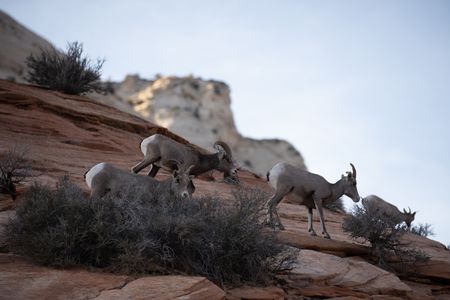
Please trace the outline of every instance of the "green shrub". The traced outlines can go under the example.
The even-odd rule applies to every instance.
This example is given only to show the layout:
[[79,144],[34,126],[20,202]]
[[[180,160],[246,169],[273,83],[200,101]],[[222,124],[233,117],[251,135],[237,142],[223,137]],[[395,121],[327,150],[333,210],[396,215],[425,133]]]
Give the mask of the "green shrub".
[[26,61],[29,71],[27,78],[29,82],[33,83],[70,94],[74,94],[78,95],[92,91],[103,92],[104,89],[100,81],[101,73],[101,69],[105,60],[98,60],[94,65],[87,56],[83,56],[83,47],[81,43],[73,42],[68,44],[66,53],[59,51],[54,48],[42,49],[38,55],[32,54],[27,57]]
[[269,279],[274,272],[288,268],[295,254],[277,240],[274,232],[265,230],[261,217],[263,207],[267,196],[258,190],[242,190],[235,193],[232,201],[225,202],[215,196],[204,197],[188,200],[173,198],[166,191],[157,191],[153,194],[147,195],[131,189],[119,195],[110,195],[104,198],[88,200],[77,186],[64,179],[58,183],[55,192],[44,186],[34,184],[17,210],[17,216],[6,227],[9,248],[14,252],[28,256],[41,264],[59,266],[82,265],[105,268],[112,271],[126,273],[181,273],[204,276],[221,285],[232,285],[244,282],[263,282]]

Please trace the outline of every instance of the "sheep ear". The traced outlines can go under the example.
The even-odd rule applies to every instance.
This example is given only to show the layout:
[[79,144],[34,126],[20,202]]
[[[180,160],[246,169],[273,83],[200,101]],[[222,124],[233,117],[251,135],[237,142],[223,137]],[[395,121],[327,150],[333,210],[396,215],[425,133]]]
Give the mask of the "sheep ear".
[[414,217],[415,217],[416,211],[411,215]]

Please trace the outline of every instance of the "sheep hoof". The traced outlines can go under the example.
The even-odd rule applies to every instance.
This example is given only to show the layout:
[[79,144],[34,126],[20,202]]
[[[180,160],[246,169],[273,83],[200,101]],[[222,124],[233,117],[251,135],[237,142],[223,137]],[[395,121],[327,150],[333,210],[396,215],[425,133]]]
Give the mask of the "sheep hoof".
[[309,232],[311,236],[317,236],[317,235],[315,231],[310,229],[310,230],[307,231]]
[[239,179],[234,177],[226,177],[225,179],[224,177],[224,182],[228,184],[238,185],[239,183]]
[[327,233],[325,233],[324,236],[325,239],[331,239],[330,235]]

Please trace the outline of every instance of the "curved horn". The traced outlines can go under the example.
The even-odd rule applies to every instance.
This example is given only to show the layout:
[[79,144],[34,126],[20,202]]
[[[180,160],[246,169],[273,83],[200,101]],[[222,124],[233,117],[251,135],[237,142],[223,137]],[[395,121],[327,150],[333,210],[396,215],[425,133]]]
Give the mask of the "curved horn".
[[173,171],[179,171],[182,164],[179,161],[172,159],[168,160],[167,162],[172,170]]
[[411,215],[411,209],[408,205],[409,212]]
[[356,169],[352,163],[350,163],[350,164],[352,168],[353,177],[356,179],[356,173],[357,175],[356,170]]
[[189,175],[190,175],[190,173],[195,166],[193,163],[191,166],[190,165],[186,171],[186,174]]
[[221,141],[216,141],[214,144],[214,148],[220,151],[221,150],[217,147],[221,147],[226,153],[229,157],[232,157],[232,153],[231,149],[225,142]]

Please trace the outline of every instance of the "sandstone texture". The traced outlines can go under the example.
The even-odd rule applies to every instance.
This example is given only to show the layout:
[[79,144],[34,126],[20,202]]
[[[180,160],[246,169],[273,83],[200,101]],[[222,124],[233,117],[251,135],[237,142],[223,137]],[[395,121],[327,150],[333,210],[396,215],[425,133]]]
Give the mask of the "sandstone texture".
[[[35,179],[40,182],[54,184],[60,176],[65,175],[87,191],[83,176],[87,169],[98,162],[106,161],[124,169],[129,169],[143,157],[138,146],[141,138],[156,132],[206,152],[177,134],[155,124],[84,97],[72,96],[40,88],[0,80],[0,154],[13,144],[24,144],[30,147],[29,159],[39,175]],[[450,252],[441,244],[432,240],[412,235],[405,236],[405,240],[426,252],[430,257],[429,261],[414,266],[407,275],[400,278],[367,262],[371,250],[367,244],[356,242],[343,232],[341,226],[344,215],[326,210],[324,214],[332,240],[310,236],[307,231],[307,213],[304,207],[288,203],[280,203],[279,213],[286,230],[279,233],[281,241],[293,247],[301,249],[294,269],[279,274],[279,286],[245,287],[227,290],[227,298],[232,299],[279,299],[350,297],[357,299],[444,299],[450,294],[449,287]],[[182,276],[133,278],[116,276],[102,273],[77,270],[56,270],[31,265],[22,258],[9,254],[5,254],[3,261],[10,261],[0,270],[1,282],[14,281],[14,284],[0,284],[0,295],[13,295],[12,299],[20,299],[37,294],[47,295],[54,294],[53,299],[64,298],[75,289],[85,292],[86,298],[139,299],[143,293],[162,298],[161,290],[163,285],[180,286],[169,297],[185,299],[209,299],[210,295],[224,296],[223,292],[203,278]],[[225,198],[240,187],[224,183],[221,174],[213,172],[194,180],[197,194],[216,193]],[[242,186],[260,188],[269,194],[273,192],[266,181],[247,171],[238,171]],[[14,213],[11,209],[16,205],[8,195],[0,195],[0,223],[5,223]],[[28,183],[19,187],[18,202],[22,197]],[[320,224],[316,213],[314,213],[314,228],[319,229]],[[7,252],[7,247],[1,243],[2,234],[0,229],[0,251]],[[162,171],[157,178],[164,178],[169,175]],[[74,272],[73,278],[68,275]]]
[[[87,97],[73,96],[37,87],[0,80],[0,154],[13,145],[23,145],[29,148],[28,158],[36,175],[35,180],[41,183],[54,184],[61,176],[66,175],[87,192],[83,174],[92,166],[103,161],[127,170],[143,158],[138,146],[141,140],[150,135],[159,133],[204,152],[213,151],[211,147],[215,140],[223,140],[229,143],[243,168],[239,173],[242,186],[262,189],[269,194],[273,192],[262,176],[277,161],[286,161],[305,168],[302,156],[289,143],[279,140],[255,140],[244,137],[237,131],[230,106],[230,89],[224,82],[188,77],[157,77],[153,80],[145,80],[134,74],[117,83],[109,83],[112,93],[105,95],[92,94]],[[18,200],[14,203],[8,195],[0,194],[0,299],[323,299],[450,299],[450,251],[443,245],[435,241],[414,235],[404,235],[404,242],[423,250],[431,259],[396,271],[400,276],[371,264],[370,246],[366,243],[352,240],[342,229],[343,214],[325,210],[324,214],[331,240],[309,235],[307,231],[307,213],[304,207],[288,203],[280,203],[279,213],[286,230],[278,233],[281,242],[300,249],[294,268],[280,273],[272,286],[245,286],[223,290],[202,277],[186,276],[157,276],[135,277],[110,274],[93,270],[73,269],[58,270],[35,265],[24,258],[7,252],[3,227],[14,214],[14,209],[32,181],[18,187]],[[0,11],[0,78],[8,78],[22,82],[26,72],[24,60],[29,53],[50,44]],[[215,171],[194,179],[197,194],[218,194],[226,200],[241,187],[224,183],[222,175]],[[321,227],[316,211],[312,222],[317,230]],[[158,174],[158,179],[164,179],[168,174],[163,171]]]
[[89,272],[81,269],[59,270],[34,265],[22,258],[11,254],[0,254],[0,299],[83,299],[160,299],[225,299],[225,292],[203,277],[169,276],[159,276],[135,278],[98,272]]
[[[167,77],[157,76],[154,80],[143,79],[136,75],[129,75],[121,82],[104,82],[110,93],[104,94],[92,93],[88,96],[96,101],[140,117],[166,128],[177,134],[206,149],[211,150],[215,141],[222,140],[228,143],[234,151],[235,159],[243,167],[263,176],[274,165],[282,160],[304,168],[303,156],[287,141],[276,139],[266,139],[260,140],[243,137],[237,130],[231,109],[230,88],[223,82],[191,77]],[[24,83],[28,70],[25,63],[26,57],[32,53],[38,53],[40,49],[52,47],[50,43],[14,20],[4,12],[0,11],[0,78]]]

